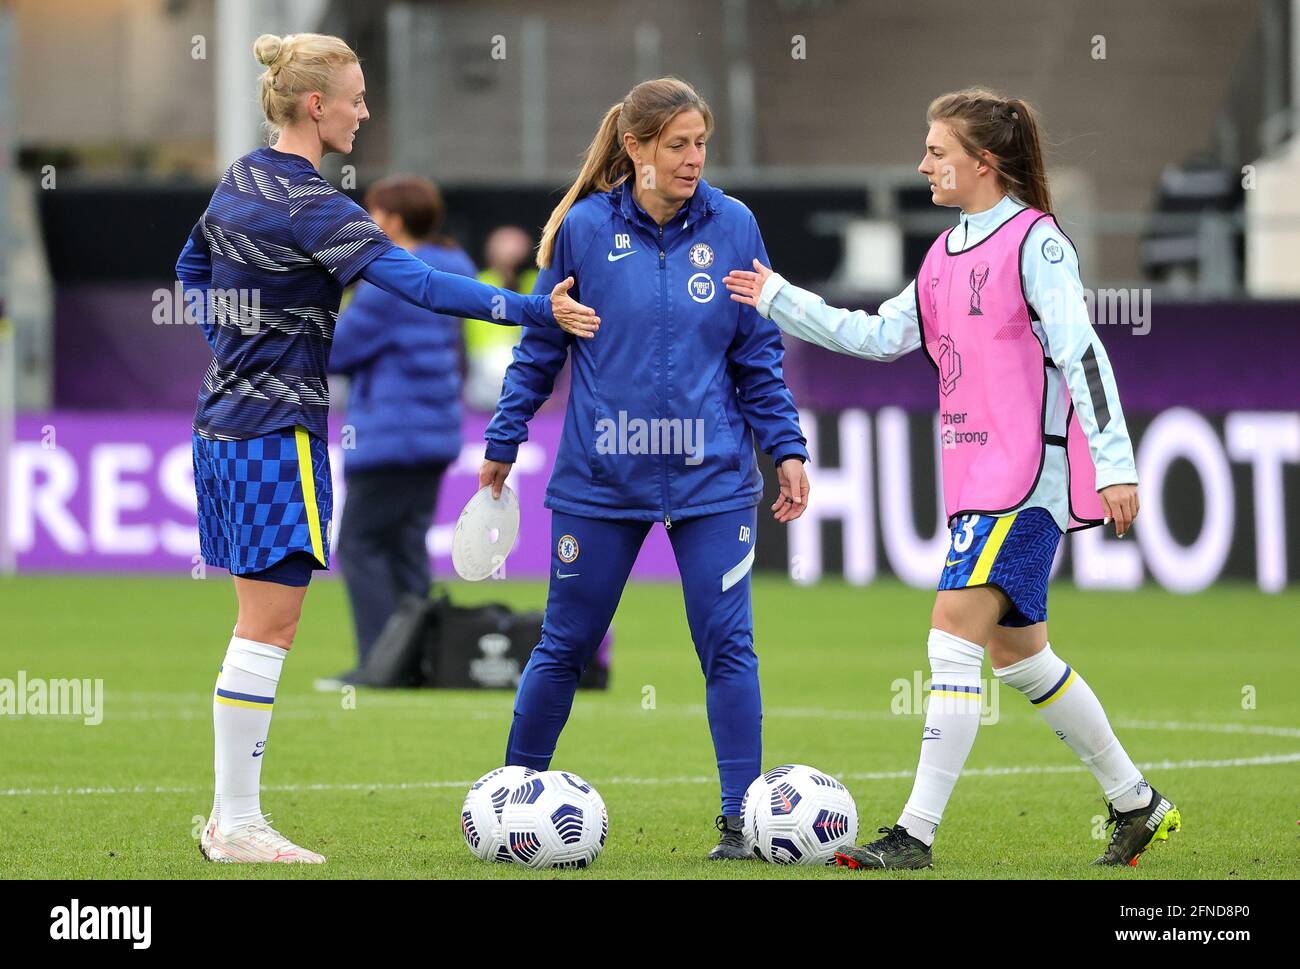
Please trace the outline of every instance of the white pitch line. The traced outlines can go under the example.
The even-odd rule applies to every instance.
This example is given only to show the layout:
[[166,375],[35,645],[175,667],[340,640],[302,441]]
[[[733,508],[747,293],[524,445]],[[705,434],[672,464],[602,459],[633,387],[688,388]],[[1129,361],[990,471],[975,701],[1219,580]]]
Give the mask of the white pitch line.
[[1183,731],[1287,737],[1293,738],[1300,737],[1300,728],[1291,727],[1234,723],[1185,722],[1173,721],[1146,721],[1117,719],[1114,724],[1121,729],[1151,730],[1179,732]]
[[[441,720],[446,719],[492,720],[509,715],[510,706],[503,702],[495,709],[481,709],[482,701],[451,706],[421,704],[417,706],[395,701],[397,697],[375,697],[365,693],[353,709],[332,706],[336,698],[321,696],[332,701],[331,706],[317,709],[304,709],[291,705],[297,697],[287,700],[287,707],[276,711],[277,719],[316,720],[358,712],[370,713],[377,707],[384,718]],[[1224,722],[1159,721],[1116,718],[1113,723],[1118,730],[1144,730],[1162,732],[1189,732],[1300,738],[1300,727]],[[763,715],[775,719],[812,719],[887,722],[920,717],[921,713],[905,714],[871,710],[841,710],[800,707],[773,707],[765,710]],[[708,712],[703,704],[662,704],[654,710],[644,710],[637,704],[595,706],[578,703],[572,712],[571,719],[599,718],[608,716],[649,717],[659,714],[705,717]],[[135,709],[110,715],[111,721],[206,721],[211,719],[209,695],[157,694],[136,694],[141,698],[148,696],[153,698],[186,696],[193,701],[194,708],[168,711]],[[1025,723],[1040,718],[1032,713],[1001,713],[999,719],[1006,722]],[[40,719],[81,719],[77,717],[43,717]]]
[[[443,781],[356,783],[325,783],[298,785],[263,785],[263,792],[318,792],[364,790],[368,791],[448,789],[467,789],[473,779]],[[211,787],[152,787],[138,785],[131,787],[32,788],[0,790],[0,796],[43,796],[145,794],[209,794]],[[1188,770],[1277,765],[1300,762],[1300,752],[1216,760],[1155,761],[1136,765],[1143,770]],[[1018,766],[975,768],[963,770],[962,777],[1083,773],[1086,769],[1079,765],[1028,765]],[[716,775],[669,777],[613,777],[602,780],[599,784],[662,786],[666,785],[718,783]],[[914,770],[897,771],[846,772],[835,775],[842,780],[860,781],[908,779],[914,776]]]
[[[498,722],[510,715],[508,710],[496,711],[469,710],[439,711],[423,711],[391,709],[383,711],[382,719],[463,720],[489,720]],[[168,712],[135,710],[105,718],[113,722],[128,721],[197,721],[210,722],[213,715],[211,709],[205,706],[199,709]],[[276,720],[324,720],[357,712],[352,710],[306,710],[289,708],[284,710],[277,710],[274,715]],[[62,719],[83,719],[74,714]]]
[[[484,720],[504,712],[507,716],[513,707],[513,696],[499,695],[476,696],[432,694],[428,691],[386,691],[368,690],[355,694],[356,706],[346,711],[382,709],[386,715],[397,712],[414,718],[423,715],[433,719],[467,716]],[[211,693],[123,691],[107,691],[106,702],[125,700],[129,703],[160,703],[195,707],[175,713],[158,710],[134,710],[114,716],[134,720],[203,719],[210,717]],[[1178,732],[1199,732],[1300,738],[1300,727],[1212,721],[1162,721],[1119,717],[1111,722],[1120,729]],[[813,719],[881,722],[922,717],[923,710],[901,715],[888,710],[848,710],[827,708],[775,706],[764,708],[764,716],[786,719]],[[609,716],[648,717],[660,712],[688,716],[707,716],[705,704],[660,703],[654,710],[644,710],[638,696],[621,705],[575,703],[572,716]],[[326,716],[342,710],[338,693],[282,694],[282,708],[275,715],[305,719]],[[1024,712],[1000,711],[1000,721],[1023,723],[1041,718],[1030,709]],[[294,705],[305,702],[318,708],[305,710]]]

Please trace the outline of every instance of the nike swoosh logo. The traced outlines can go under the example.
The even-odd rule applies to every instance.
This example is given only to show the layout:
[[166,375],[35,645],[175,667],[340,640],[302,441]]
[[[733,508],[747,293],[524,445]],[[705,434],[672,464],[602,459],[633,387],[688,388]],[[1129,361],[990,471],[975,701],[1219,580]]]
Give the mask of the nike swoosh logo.
[[615,262],[634,254],[638,251],[634,250],[633,251],[620,254],[616,256],[613,252],[608,252],[607,258],[609,262]]
[[961,564],[965,559],[954,560],[946,560],[946,565],[950,567],[955,566]]
[[265,752],[263,751],[257,751],[252,754],[253,757],[260,757]]
[[563,579],[571,577],[575,577],[580,575],[580,573],[562,573],[557,569],[555,574],[558,579]]

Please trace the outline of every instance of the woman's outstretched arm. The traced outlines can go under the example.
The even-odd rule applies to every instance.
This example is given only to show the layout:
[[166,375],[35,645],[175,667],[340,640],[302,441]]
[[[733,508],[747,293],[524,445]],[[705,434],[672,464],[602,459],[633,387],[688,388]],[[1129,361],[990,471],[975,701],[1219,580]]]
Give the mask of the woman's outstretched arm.
[[820,296],[792,285],[756,259],[753,272],[733,269],[723,280],[731,294],[731,299],[754,307],[761,315],[774,321],[783,332],[833,351],[872,360],[891,361],[920,348],[921,338],[913,285],[881,305],[879,314],[829,307]]
[[547,294],[526,296],[455,274],[434,270],[421,260],[400,248],[393,247],[369,263],[361,273],[362,278],[389,293],[436,312],[509,324],[546,328],[556,326],[579,337],[590,338],[600,326],[596,313],[566,295],[573,279],[562,280]]

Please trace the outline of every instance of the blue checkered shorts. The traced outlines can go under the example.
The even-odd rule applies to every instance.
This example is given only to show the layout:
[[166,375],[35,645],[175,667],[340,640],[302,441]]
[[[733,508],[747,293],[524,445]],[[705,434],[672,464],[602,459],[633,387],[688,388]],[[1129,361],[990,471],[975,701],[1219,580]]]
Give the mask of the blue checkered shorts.
[[332,516],[332,487],[327,443],[300,426],[245,440],[213,440],[194,434],[193,455],[201,554],[205,565],[226,569],[234,575],[245,575],[267,569],[297,551],[313,556],[319,569],[329,568],[329,528]]
[[989,585],[999,588],[1011,601],[1011,608],[998,624],[1003,626],[1022,627],[1045,621],[1047,617],[1047,590],[1052,564],[1062,534],[1050,512],[1044,508],[1030,507],[1009,515],[998,517],[987,515],[962,515],[952,525],[950,546],[938,587],[940,591]]

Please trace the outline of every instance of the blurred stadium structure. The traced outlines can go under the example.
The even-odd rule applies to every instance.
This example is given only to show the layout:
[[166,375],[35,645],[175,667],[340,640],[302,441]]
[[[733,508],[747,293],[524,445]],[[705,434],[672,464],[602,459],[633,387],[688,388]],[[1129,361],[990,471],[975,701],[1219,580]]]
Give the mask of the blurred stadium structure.
[[[188,412],[207,354],[198,333],[157,318],[176,254],[225,165],[261,140],[251,42],[258,33],[315,30],[342,35],[362,53],[372,115],[351,157],[326,159],[326,176],[350,190],[399,170],[434,176],[447,196],[450,232],[477,258],[485,235],[502,222],[540,227],[605,109],[639,80],[671,72],[692,81],[711,102],[718,120],[705,177],[753,208],[777,269],[843,305],[870,307],[899,291],[954,212],[934,209],[916,171],[928,101],[938,93],[977,82],[1025,97],[1041,109],[1050,140],[1049,166],[1063,224],[1077,245],[1103,328],[1138,446],[1144,505],[1140,550],[1089,533],[1067,542],[1076,582],[1129,588],[1147,577],[1186,592],[1234,574],[1276,591],[1296,576],[1300,416],[1294,366],[1300,347],[1300,0],[1151,2],[880,0],[663,0],[657,3],[256,0],[13,0],[0,6],[0,233],[3,249],[0,397],[0,567],[189,569],[193,508],[187,504]],[[809,582],[828,569],[868,582],[880,567],[927,585],[944,536],[933,500],[933,380],[919,355],[886,368],[789,345],[787,372],[819,456],[812,511],[796,528],[764,532],[759,562]],[[445,570],[445,530],[468,491],[482,424],[469,423],[459,487],[446,487],[431,548]],[[551,406],[519,468],[538,507],[559,411]],[[647,546],[644,575],[673,566]],[[516,567],[529,574],[532,552],[523,547]]]

